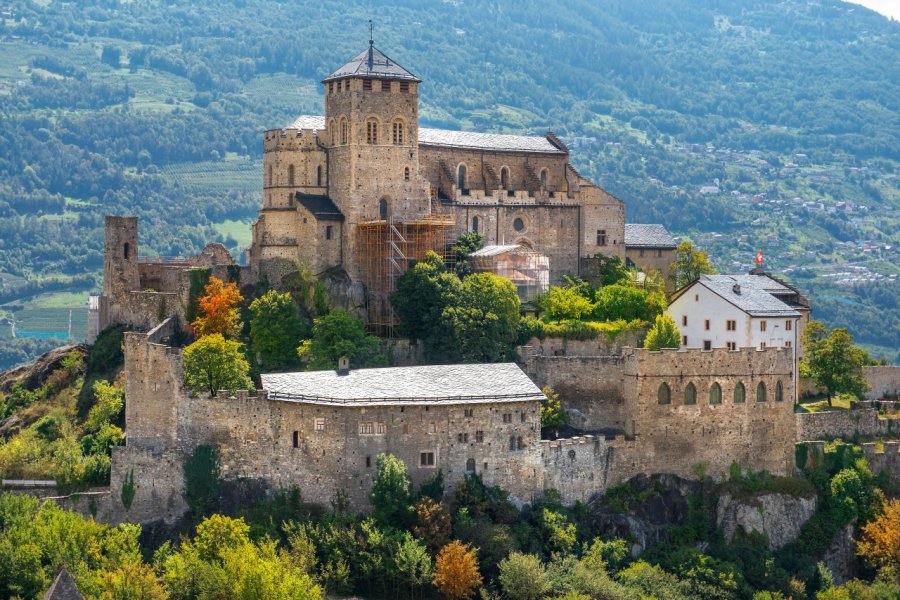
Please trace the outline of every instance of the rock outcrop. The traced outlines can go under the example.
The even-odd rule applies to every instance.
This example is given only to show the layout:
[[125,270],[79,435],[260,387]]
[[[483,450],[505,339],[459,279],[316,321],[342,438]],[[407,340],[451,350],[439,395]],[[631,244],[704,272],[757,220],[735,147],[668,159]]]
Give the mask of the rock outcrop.
[[57,348],[42,355],[32,363],[14,368],[4,372],[0,373],[0,392],[9,393],[17,383],[32,391],[40,387],[51,373],[57,369],[63,359],[72,351],[78,349],[87,351],[87,347],[82,344],[73,344]]
[[808,497],[766,492],[744,499],[738,499],[729,494],[719,496],[716,511],[716,524],[722,531],[725,540],[730,543],[740,528],[746,533],[757,532],[767,537],[770,549],[779,549],[797,538],[804,523],[814,514],[816,507],[816,499],[814,495]]

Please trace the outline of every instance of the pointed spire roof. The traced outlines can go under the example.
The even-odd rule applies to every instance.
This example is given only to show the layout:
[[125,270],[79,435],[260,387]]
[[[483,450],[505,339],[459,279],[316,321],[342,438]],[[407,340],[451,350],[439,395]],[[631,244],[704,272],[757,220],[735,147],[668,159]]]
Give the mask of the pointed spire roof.
[[370,40],[369,48],[361,52],[344,65],[325,78],[321,83],[352,77],[360,77],[378,79],[391,79],[421,82],[419,78],[398,64],[378,49],[374,47],[374,43]]
[[44,600],[83,600],[83,596],[79,592],[75,583],[64,565],[57,577],[49,589],[44,596]]

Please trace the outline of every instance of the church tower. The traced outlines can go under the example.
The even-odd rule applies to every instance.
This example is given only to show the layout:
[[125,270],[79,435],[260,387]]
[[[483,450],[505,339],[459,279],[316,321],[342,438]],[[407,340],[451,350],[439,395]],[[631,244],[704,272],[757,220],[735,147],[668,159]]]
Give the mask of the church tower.
[[419,177],[418,144],[418,86],[422,81],[375,47],[371,38],[368,47],[323,80],[325,97],[325,123],[324,142],[329,150],[329,195],[344,215],[351,230],[353,224],[389,220],[414,220],[428,215],[431,211],[429,185]]

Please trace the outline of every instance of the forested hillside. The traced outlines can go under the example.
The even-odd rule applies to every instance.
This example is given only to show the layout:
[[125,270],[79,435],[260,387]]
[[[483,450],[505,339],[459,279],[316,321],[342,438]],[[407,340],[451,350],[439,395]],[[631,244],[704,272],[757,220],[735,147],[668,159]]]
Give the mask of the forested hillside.
[[[427,3],[399,0],[376,6],[361,1],[292,3],[261,0],[170,2],[40,2],[0,0],[0,303],[0,319],[25,321],[32,310],[36,329],[65,331],[32,302],[38,292],[62,289],[84,293],[99,286],[103,214],[137,214],[141,219],[142,253],[190,254],[212,239],[224,241],[237,253],[249,240],[249,223],[259,204],[261,133],[304,112],[322,112],[319,80],[365,46],[372,17],[377,45],[424,80],[421,96],[424,125],[525,133],[551,129],[569,141],[577,168],[626,201],[629,222],[659,222],[709,248],[721,271],[744,270],[761,247],[771,269],[784,272],[813,295],[817,316],[832,326],[849,325],[860,342],[896,361],[900,339],[900,311],[897,302],[900,146],[900,25],[860,7],[835,1],[715,0],[561,0]],[[10,328],[0,324],[0,356],[23,356],[9,338]],[[58,311],[65,302],[44,301]]]

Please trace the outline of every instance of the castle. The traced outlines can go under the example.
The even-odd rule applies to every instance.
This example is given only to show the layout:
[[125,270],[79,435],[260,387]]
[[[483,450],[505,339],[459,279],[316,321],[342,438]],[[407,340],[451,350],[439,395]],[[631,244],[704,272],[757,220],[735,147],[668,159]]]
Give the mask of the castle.
[[[375,328],[392,324],[388,295],[410,259],[441,250],[462,232],[479,232],[513,263],[521,250],[542,256],[552,283],[567,274],[589,276],[599,254],[619,257],[643,267],[666,263],[675,243],[660,225],[625,228],[623,203],[581,176],[568,162],[569,150],[553,133],[540,137],[481,134],[418,127],[418,78],[369,44],[369,48],[325,79],[325,116],[301,116],[286,128],[265,132],[263,203],[244,266],[237,265],[221,245],[211,244],[197,256],[164,260],[139,258],[136,218],[106,217],[103,294],[93,303],[96,328],[122,321],[140,330],[126,333],[125,356],[127,445],[113,449],[112,496],[116,503],[125,480],[133,477],[136,492],[130,511],[118,505],[118,518],[131,520],[176,519],[186,508],[182,495],[184,462],[200,444],[217,446],[224,478],[256,480],[270,488],[297,484],[308,501],[327,504],[340,489],[355,509],[365,511],[377,454],[390,451],[403,460],[417,485],[441,470],[451,491],[466,473],[476,473],[527,503],[552,487],[568,502],[583,500],[637,474],[665,472],[693,478],[699,471],[722,479],[733,463],[786,475],[793,469],[795,361],[791,348],[719,348],[656,352],[635,348],[635,339],[587,341],[533,340],[518,349],[518,364],[417,366],[311,373],[263,374],[261,390],[192,397],[182,385],[181,353],[171,342],[186,315],[194,269],[201,266],[223,280],[283,287],[299,270],[330,281],[330,300],[337,306],[360,310]],[[562,440],[540,440],[542,385],[553,385],[585,434]]]

